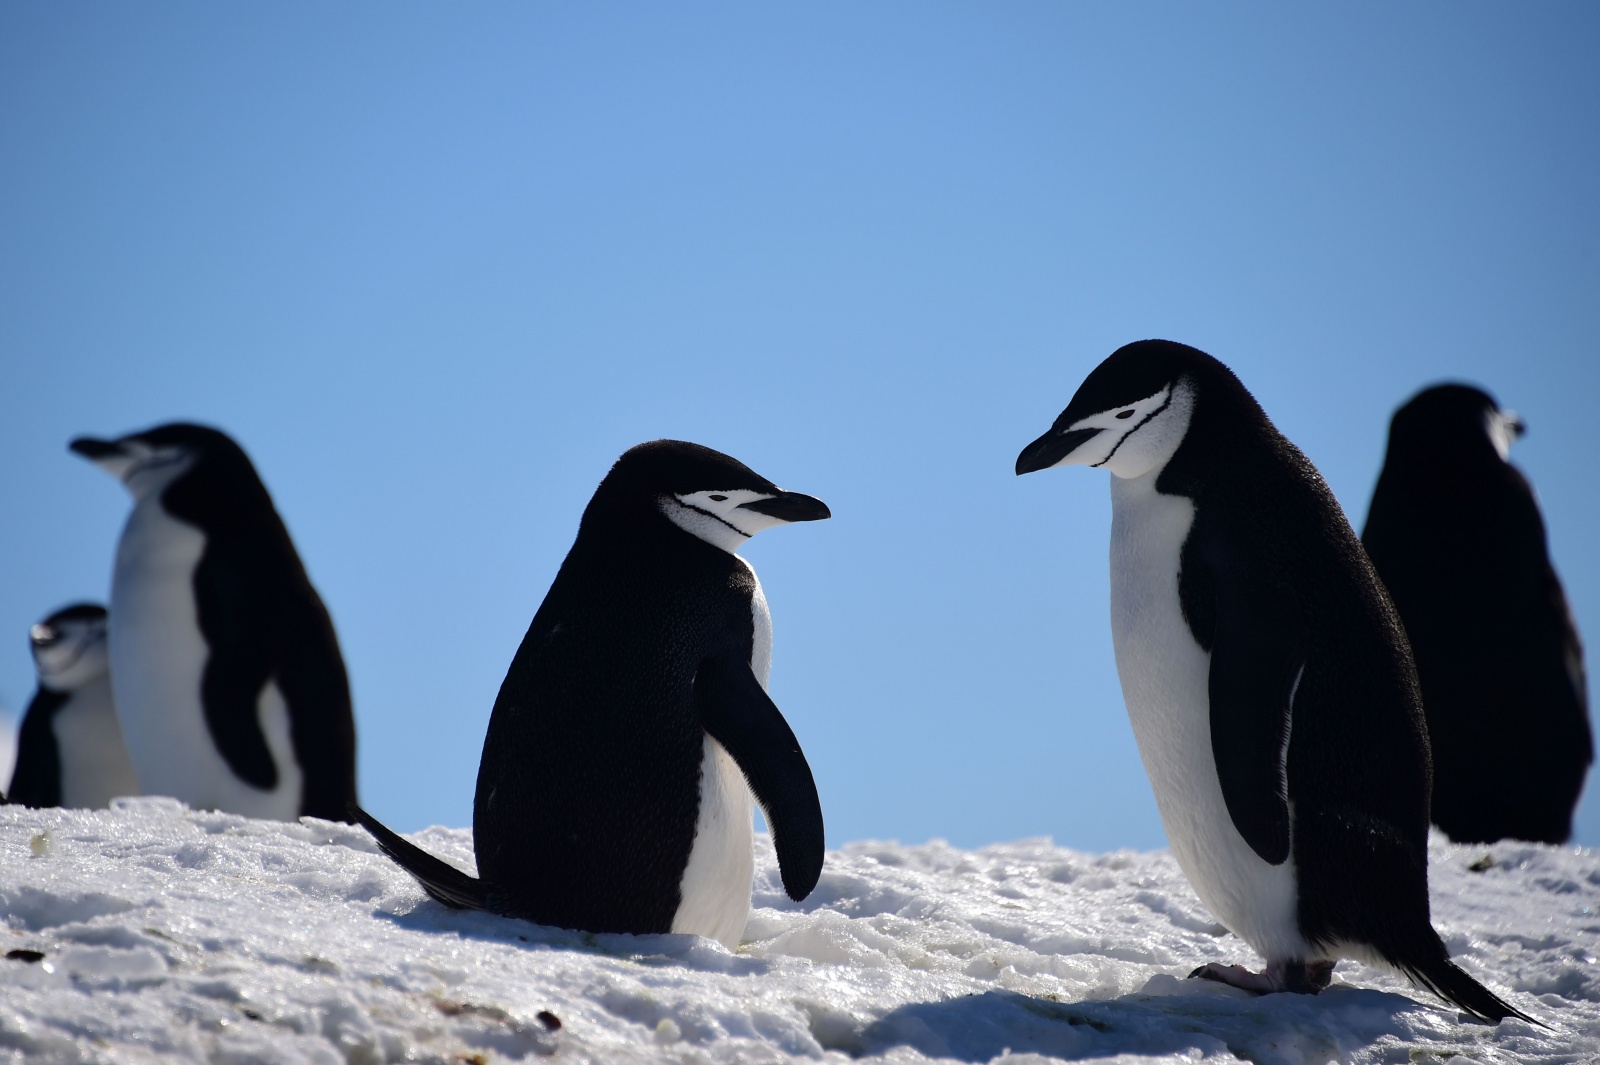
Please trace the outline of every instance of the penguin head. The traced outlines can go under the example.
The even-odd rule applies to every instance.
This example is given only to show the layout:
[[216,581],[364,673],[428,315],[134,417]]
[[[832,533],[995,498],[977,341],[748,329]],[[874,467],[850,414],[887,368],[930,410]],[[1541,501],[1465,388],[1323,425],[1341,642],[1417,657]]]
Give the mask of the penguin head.
[[661,515],[679,529],[730,553],[763,529],[794,522],[826,519],[832,516],[826,504],[814,497],[784,490],[730,456],[698,444],[673,440],[657,440],[632,447],[619,458],[598,488],[588,513],[603,511],[626,520],[649,520]]
[[1389,453],[1448,463],[1458,463],[1475,454],[1481,459],[1488,459],[1487,444],[1502,463],[1507,461],[1512,442],[1526,432],[1525,423],[1512,411],[1501,409],[1493,397],[1484,390],[1466,384],[1446,383],[1423,389],[1397,411],[1391,420]]
[[78,603],[57,611],[30,627],[30,644],[41,687],[58,692],[72,691],[103,675],[108,669],[106,608],[96,604]]
[[136,501],[156,495],[193,468],[200,461],[213,458],[242,459],[248,465],[241,449],[224,433],[208,427],[187,423],[170,423],[108,441],[89,437],[79,437],[70,442],[68,449],[84,457],[122,482]]
[[1104,467],[1118,477],[1131,479],[1162,468],[1178,449],[1188,429],[1201,380],[1220,373],[1232,376],[1218,361],[1191,347],[1164,340],[1145,340],[1119,348],[1089,374],[1049,431],[1025,447],[1015,463],[1018,475],[1058,466],[1079,465]]

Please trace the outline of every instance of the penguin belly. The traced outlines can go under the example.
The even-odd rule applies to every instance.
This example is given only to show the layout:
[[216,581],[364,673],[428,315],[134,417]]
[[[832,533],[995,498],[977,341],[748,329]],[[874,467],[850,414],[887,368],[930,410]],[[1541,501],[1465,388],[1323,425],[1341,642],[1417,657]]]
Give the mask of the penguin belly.
[[[732,950],[739,945],[748,917],[753,876],[753,797],[741,771],[730,755],[709,735],[705,737],[701,769],[699,805],[693,848],[680,885],[681,901],[670,930],[675,933],[692,933],[716,939]],[[752,639],[751,670],[765,691],[770,679],[772,632],[770,610],[758,579],[746,561],[734,555],[747,569],[753,582],[751,597]]]
[[1156,492],[1157,470],[1136,479],[1112,478],[1111,607],[1115,656],[1129,716],[1172,851],[1200,899],[1218,920],[1270,961],[1314,957],[1298,927],[1297,882],[1293,856],[1277,867],[1262,860],[1239,834],[1225,805],[1212,748],[1208,689],[1210,656],[1195,640],[1182,613],[1179,596],[1180,553],[1194,519],[1195,507],[1189,498]]
[[753,878],[753,797],[737,764],[715,740],[708,736],[704,739],[699,808],[693,847],[680,884],[681,901],[671,925],[671,932],[697,934],[718,940],[731,950],[738,947],[748,918]]
[[51,727],[56,738],[61,778],[61,805],[70,808],[97,809],[107,807],[113,798],[140,794],[140,790],[122,737],[114,706],[109,675],[102,675],[75,691],[70,698],[51,718]]
[[259,818],[294,820],[300,812],[300,773],[292,754],[287,706],[275,683],[267,684],[258,699],[257,711],[279,776],[273,791],[259,789],[237,778],[214,745],[201,703],[201,681],[210,651],[199,626],[193,590],[194,572],[205,550],[205,537],[199,529],[171,517],[154,498],[135,505],[119,544],[109,617],[109,647],[115,706],[141,793],[173,796],[197,809],[212,808]]

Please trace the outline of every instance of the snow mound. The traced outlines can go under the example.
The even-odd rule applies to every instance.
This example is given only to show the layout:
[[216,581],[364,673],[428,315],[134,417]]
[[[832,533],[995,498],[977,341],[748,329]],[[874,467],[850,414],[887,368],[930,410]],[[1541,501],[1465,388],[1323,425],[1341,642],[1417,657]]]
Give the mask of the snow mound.
[[[358,829],[310,819],[291,825],[190,810],[171,800],[140,798],[100,811],[0,809],[0,1062],[354,1063],[537,1060],[615,1062],[915,1061],[1186,1061],[1241,1058],[1260,1063],[1387,1062],[1582,1062],[1600,1056],[1600,858],[1588,851],[1521,845],[1470,848],[1433,844],[1434,919],[1460,963],[1549,1027],[1475,1024],[1391,974],[1346,962],[1322,996],[1256,996],[1183,977],[1204,960],[1256,963],[1248,948],[1211,920],[1166,852],[1084,855],[1037,839],[964,851],[936,841],[918,847],[865,841],[830,853],[818,890],[801,905],[784,897],[769,843],[760,838],[754,912],[737,953],[695,936],[586,935],[438,907]],[[470,867],[470,832],[435,827],[413,837],[436,853]]]

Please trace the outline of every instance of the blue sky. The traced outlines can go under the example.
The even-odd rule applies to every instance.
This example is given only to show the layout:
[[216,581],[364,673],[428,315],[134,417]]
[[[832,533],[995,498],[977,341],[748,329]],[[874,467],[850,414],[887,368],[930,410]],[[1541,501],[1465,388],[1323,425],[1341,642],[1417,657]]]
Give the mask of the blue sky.
[[[1600,640],[1600,419],[1600,7],[1578,4],[848,4],[155,4],[0,6],[0,638],[0,703],[19,711],[33,688],[25,626],[64,601],[104,597],[126,495],[64,448],[74,434],[116,434],[183,417],[226,428],[251,452],[334,616],[354,682],[363,801],[399,828],[467,824],[482,732],[504,670],[572,538],[583,503],[616,455],[638,441],[674,435],[726,450],[784,486],[826,499],[833,521],[767,532],[745,551],[764,580],[777,628],[773,692],[809,753],[834,844],[865,837],[981,842],[1047,834],[1078,848],[1159,847],[1162,833],[1121,702],[1107,625],[1108,488],[1104,474],[1074,469],[1015,479],[1011,464],[1103,356],[1129,340],[1158,335],[1195,344],[1229,363],[1321,470],[1358,526],[1379,467],[1389,413],[1419,387],[1447,377],[1484,384],[1531,425],[1514,456],[1542,493],[1555,556],[1583,630]],[[1578,838],[1600,844],[1600,801],[1588,797]]]

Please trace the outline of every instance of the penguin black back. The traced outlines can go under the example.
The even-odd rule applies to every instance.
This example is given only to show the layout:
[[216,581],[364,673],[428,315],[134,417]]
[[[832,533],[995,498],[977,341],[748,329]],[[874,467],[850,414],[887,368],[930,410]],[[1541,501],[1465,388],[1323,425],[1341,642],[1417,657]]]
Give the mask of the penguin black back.
[[166,439],[202,442],[193,468],[168,488],[162,500],[170,514],[206,530],[208,546],[194,577],[199,624],[213,650],[203,682],[203,699],[217,744],[241,778],[268,789],[277,783],[277,773],[255,715],[227,712],[232,707],[250,704],[270,678],[276,680],[291,708],[291,737],[303,777],[301,814],[342,821],[355,795],[355,734],[347,674],[332,622],[265,487],[244,451],[227,435],[205,427],[179,424],[158,429],[146,437],[158,446]]
[[1487,393],[1470,385],[1446,384],[1424,390],[1395,412],[1386,457],[1370,506],[1362,541],[1404,621],[1415,657],[1433,752],[1432,821],[1457,842],[1487,842],[1507,837],[1554,843],[1570,838],[1572,816],[1593,754],[1581,645],[1564,593],[1548,555],[1545,529],[1533,491],[1524,476],[1505,459],[1511,441],[1523,427]]
[[69,693],[40,688],[31,700],[18,733],[15,763],[7,797],[10,802],[37,808],[56,807],[62,804],[60,752],[52,726],[52,718],[70,699]]

